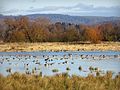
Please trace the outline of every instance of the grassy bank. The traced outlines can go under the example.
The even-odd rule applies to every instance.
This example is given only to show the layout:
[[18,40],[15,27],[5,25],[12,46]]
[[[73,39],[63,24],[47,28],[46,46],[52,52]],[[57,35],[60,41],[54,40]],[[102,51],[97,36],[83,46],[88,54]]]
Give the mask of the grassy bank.
[[1,43],[0,46],[0,50],[1,52],[5,51],[3,52],[16,51],[36,51],[43,50],[54,51],[69,50],[73,50],[71,51],[78,50],[89,51],[98,50],[105,51],[107,50],[120,51],[120,42],[103,42],[99,44],[91,44],[85,43],[87,44],[79,43],[65,43],[57,42],[53,42],[49,43],[51,42],[48,42],[44,43]]
[[30,76],[25,75],[16,73],[15,74],[5,77],[4,78],[1,74],[0,77],[0,89],[3,90],[120,90],[120,75],[116,76],[113,80],[112,75],[111,73],[107,73],[106,75],[102,76],[95,76],[97,77],[90,75],[86,77],[74,76],[70,77],[66,74],[62,74],[50,77],[33,76],[30,75]]

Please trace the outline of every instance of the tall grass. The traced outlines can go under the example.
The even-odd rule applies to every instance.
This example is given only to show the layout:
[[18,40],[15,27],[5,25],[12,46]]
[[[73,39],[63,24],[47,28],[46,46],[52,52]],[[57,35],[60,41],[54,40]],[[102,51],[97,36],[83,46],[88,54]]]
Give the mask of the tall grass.
[[32,75],[18,74],[20,73],[15,73],[11,75],[10,75],[6,77],[5,77],[1,75],[0,76],[0,90],[120,90],[120,75],[119,75],[114,78],[112,78],[112,74],[110,73],[105,74],[107,75],[101,76],[96,76],[96,77],[92,75],[90,75],[86,77],[75,76],[75,75],[71,77],[67,76],[69,75],[65,73],[66,74],[59,74],[55,76],[46,76],[44,77]]

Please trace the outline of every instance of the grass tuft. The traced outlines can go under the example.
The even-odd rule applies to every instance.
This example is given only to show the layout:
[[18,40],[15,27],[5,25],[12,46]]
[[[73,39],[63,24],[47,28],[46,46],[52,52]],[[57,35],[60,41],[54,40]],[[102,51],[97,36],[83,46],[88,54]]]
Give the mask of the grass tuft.
[[56,69],[53,69],[52,72],[58,72],[60,70]]

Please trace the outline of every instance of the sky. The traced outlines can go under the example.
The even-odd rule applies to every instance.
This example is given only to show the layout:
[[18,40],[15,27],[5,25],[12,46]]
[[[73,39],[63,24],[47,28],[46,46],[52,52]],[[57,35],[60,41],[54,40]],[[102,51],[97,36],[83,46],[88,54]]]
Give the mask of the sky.
[[67,15],[82,16],[115,16],[120,17],[120,0],[0,0],[0,14],[7,15],[19,15],[36,14],[63,14]]

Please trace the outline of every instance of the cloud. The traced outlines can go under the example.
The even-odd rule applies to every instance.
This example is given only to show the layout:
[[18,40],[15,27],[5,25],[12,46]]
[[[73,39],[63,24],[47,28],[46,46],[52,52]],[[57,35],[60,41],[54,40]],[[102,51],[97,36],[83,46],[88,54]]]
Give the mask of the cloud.
[[80,16],[78,15],[89,16],[120,16],[119,9],[120,11],[120,7],[119,6],[109,7],[95,7],[92,5],[85,5],[80,3],[74,6],[64,7],[60,6],[62,7],[58,6],[60,7],[56,6],[51,6],[42,8],[34,9],[27,10],[27,12],[31,12],[34,13],[32,12],[37,13],[52,13],[67,14],[72,15],[76,15]]
[[120,16],[119,9],[120,11],[120,7],[119,6],[109,7],[96,7],[92,5],[87,5],[79,3],[79,4],[72,6],[49,6],[41,8],[37,8],[31,7],[27,10],[12,10],[1,12],[4,13],[8,13],[12,14],[17,13],[21,14],[19,13],[23,14],[21,13],[28,14],[43,13],[49,13],[62,14],[75,15],[82,16],[80,15],[85,16]]
[[36,0],[32,0],[32,2],[36,2]]
[[64,10],[72,10],[76,9],[85,10],[92,8],[93,8],[93,5],[85,5],[80,3],[74,6],[67,6],[69,7],[62,6],[50,6],[41,8],[37,8],[36,10],[36,8],[27,10],[28,12],[32,12],[45,11],[51,11]]

